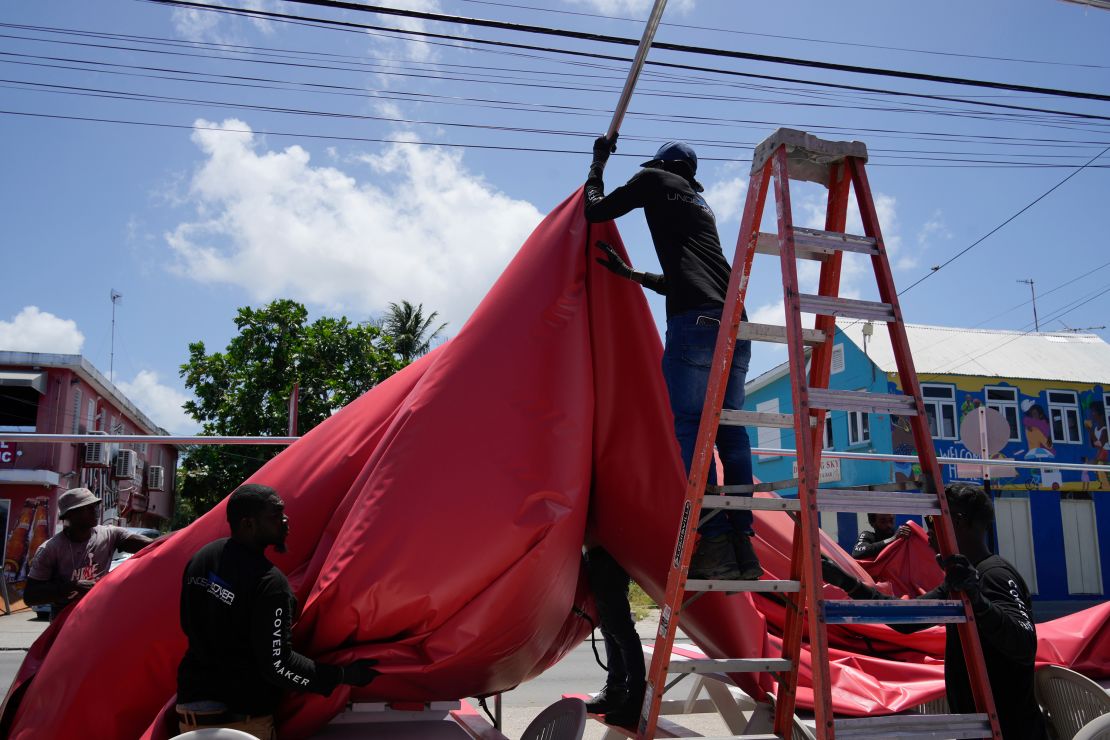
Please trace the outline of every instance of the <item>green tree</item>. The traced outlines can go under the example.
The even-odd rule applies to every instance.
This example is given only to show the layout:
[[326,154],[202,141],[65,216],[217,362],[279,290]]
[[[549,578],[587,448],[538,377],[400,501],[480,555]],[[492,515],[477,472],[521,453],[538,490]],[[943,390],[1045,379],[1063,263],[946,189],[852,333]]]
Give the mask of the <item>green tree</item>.
[[388,310],[381,322],[382,327],[393,339],[396,350],[406,365],[428,352],[432,343],[447,325],[446,321],[433,330],[432,327],[439,314],[434,311],[425,318],[423,311],[423,304],[414,305],[406,300],[402,300],[400,304],[390,302]]
[[[373,323],[352,323],[345,317],[324,317],[308,324],[306,307],[292,300],[277,300],[260,309],[239,308],[235,321],[239,332],[222,352],[208,353],[203,341],[192,343],[180,373],[196,398],[185,403],[185,410],[202,425],[202,434],[237,436],[285,436],[288,430],[289,414],[288,403],[294,383],[300,383],[298,431],[303,434],[404,366],[391,338]],[[285,447],[257,446],[204,445],[190,449],[181,466],[181,497],[188,499],[196,516],[204,513]]]

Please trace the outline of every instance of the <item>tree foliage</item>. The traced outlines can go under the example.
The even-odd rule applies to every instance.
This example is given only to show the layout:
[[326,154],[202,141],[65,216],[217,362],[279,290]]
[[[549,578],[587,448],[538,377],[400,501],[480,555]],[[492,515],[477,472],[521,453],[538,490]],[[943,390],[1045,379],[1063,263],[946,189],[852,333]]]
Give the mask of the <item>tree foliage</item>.
[[[298,430],[302,435],[405,365],[390,336],[373,323],[352,323],[345,317],[324,317],[309,323],[306,307],[292,300],[277,300],[262,308],[239,308],[235,321],[238,332],[223,352],[209,353],[203,341],[189,344],[189,359],[179,371],[195,398],[185,403],[185,410],[202,424],[202,435],[285,436],[288,430],[290,396],[295,382],[300,384]],[[182,464],[180,492],[198,515],[209,509],[284,448],[279,446],[205,446],[192,447]]]
[[423,311],[423,304],[414,305],[405,299],[399,304],[390,302],[388,310],[382,320],[382,327],[393,339],[397,352],[405,363],[409,363],[428,352],[433,342],[447,325],[445,321],[433,330],[433,325],[439,313],[434,311],[425,318]]

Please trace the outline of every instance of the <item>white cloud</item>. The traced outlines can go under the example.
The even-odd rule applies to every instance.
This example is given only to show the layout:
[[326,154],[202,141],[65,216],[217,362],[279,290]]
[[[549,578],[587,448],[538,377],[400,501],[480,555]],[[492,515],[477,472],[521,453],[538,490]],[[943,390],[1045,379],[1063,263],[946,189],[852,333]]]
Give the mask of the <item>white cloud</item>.
[[[265,34],[272,34],[275,26],[269,21],[260,17],[239,16],[235,14],[204,10],[197,8],[175,8],[171,14],[171,22],[178,36],[191,41],[200,41],[225,44],[242,43],[245,39],[237,32],[245,22]],[[226,5],[242,7],[249,10],[278,11],[278,5],[269,0],[232,0]],[[202,0],[194,0],[199,3],[218,5],[225,4]]]
[[[411,61],[424,62],[433,61],[439,57],[436,47],[417,36],[402,34],[392,37],[376,32],[368,32],[368,36],[374,41],[370,52],[381,61],[401,63]],[[440,13],[444,11],[437,0],[392,0],[381,4],[399,9],[431,13]],[[427,30],[427,22],[421,19],[398,16],[390,16],[390,25],[404,30],[421,32]],[[378,79],[383,86],[389,86],[393,81],[389,75],[379,75]]]
[[188,396],[175,388],[161,383],[156,372],[142,369],[131,381],[120,381],[115,384],[135,405],[160,426],[176,434],[187,434],[199,430],[199,425],[183,409],[183,404],[188,400]]
[[[221,127],[246,134],[195,129],[193,139],[207,157],[192,180],[190,196],[197,210],[197,219],[179,225],[165,237],[177,257],[176,270],[200,282],[240,285],[257,302],[285,296],[328,309],[371,313],[381,311],[390,301],[409,300],[438,311],[456,332],[542,217],[531,203],[510,198],[467,170],[459,153],[410,145],[391,145],[380,154],[363,157],[374,176],[364,183],[333,167],[311,165],[308,152],[296,145],[280,151],[262,151],[244,122],[228,119]],[[197,127],[217,125],[198,120]]]
[[85,337],[78,329],[75,321],[63,319],[48,312],[41,311],[35,306],[26,306],[9,321],[0,320],[0,351],[36,352],[45,353],[74,354],[80,353]]
[[718,224],[725,223],[736,220],[742,211],[747,183],[741,177],[737,177],[716,182],[707,186],[703,195],[715,214]]
[[[629,16],[646,19],[653,5],[653,0],[569,0],[572,4],[589,7],[595,11],[608,16]],[[667,10],[683,14],[690,12],[695,6],[696,0],[674,0],[667,5]]]

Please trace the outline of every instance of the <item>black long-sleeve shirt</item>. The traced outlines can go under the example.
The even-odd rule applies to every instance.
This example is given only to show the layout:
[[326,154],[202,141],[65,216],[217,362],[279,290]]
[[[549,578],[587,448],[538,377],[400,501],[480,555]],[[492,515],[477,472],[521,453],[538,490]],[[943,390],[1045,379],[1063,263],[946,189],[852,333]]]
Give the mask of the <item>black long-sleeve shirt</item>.
[[870,559],[876,557],[890,542],[876,533],[870,530],[861,532],[853,549],[851,554],[854,559]]
[[585,185],[585,216],[592,224],[612,220],[637,208],[643,208],[662,270],[662,277],[647,273],[643,285],[666,296],[666,312],[668,317],[694,309],[723,305],[731,272],[730,266],[723,254],[712,210],[687,179],[665,170],[650,167],[642,169],[625,184],[606,196],[600,172],[595,167]]
[[[974,565],[980,573],[981,593],[989,605],[976,614],[977,629],[982,645],[985,664],[1004,740],[1047,740],[1047,728],[1034,693],[1034,663],[1037,647],[1036,629],[1031,617],[1031,602],[1027,585],[1014,567],[998,555],[991,555]],[[945,669],[946,695],[953,713],[975,713],[976,707],[957,626],[949,623],[946,627]],[[891,598],[862,585],[849,594],[854,598]],[[943,585],[917,598],[924,599],[952,599]],[[918,631],[931,625],[890,625],[902,633]]]
[[269,715],[276,710],[283,689],[329,695],[341,681],[341,667],[316,662],[293,651],[290,636],[297,603],[285,575],[262,555],[226,537],[206,545],[190,561],[183,574],[180,615],[181,625],[190,645],[178,669],[178,703],[208,700],[224,702],[232,712],[253,715]]

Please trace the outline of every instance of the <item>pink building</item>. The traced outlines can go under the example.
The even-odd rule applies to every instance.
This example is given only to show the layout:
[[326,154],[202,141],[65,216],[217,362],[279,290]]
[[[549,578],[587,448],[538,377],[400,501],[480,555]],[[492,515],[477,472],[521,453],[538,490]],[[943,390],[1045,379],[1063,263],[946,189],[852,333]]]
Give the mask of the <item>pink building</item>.
[[[151,442],[112,444],[95,442],[97,434],[164,435],[169,433],[156,425],[81,355],[0,352],[0,524],[6,520],[4,572],[10,580],[22,580],[29,558],[39,543],[57,530],[57,495],[72,487],[87,486],[103,498],[103,521],[124,526],[163,527],[171,516],[179,446]],[[21,444],[4,440],[4,432],[90,435],[87,443]]]

